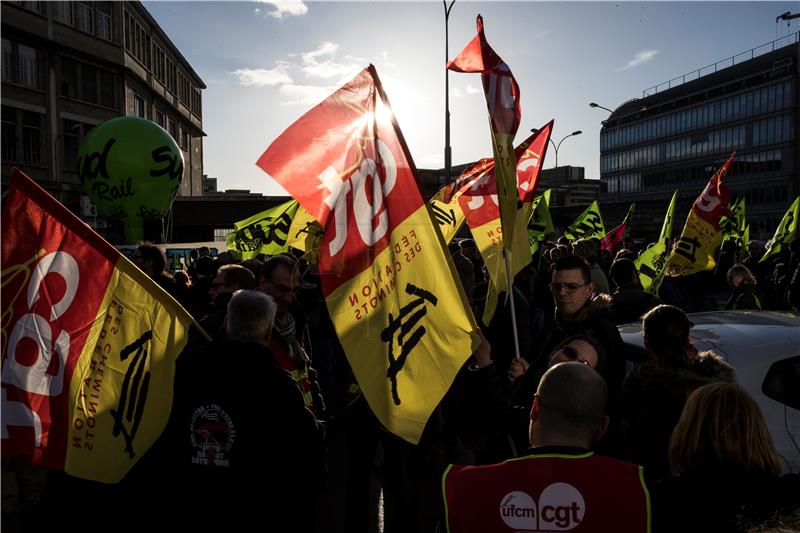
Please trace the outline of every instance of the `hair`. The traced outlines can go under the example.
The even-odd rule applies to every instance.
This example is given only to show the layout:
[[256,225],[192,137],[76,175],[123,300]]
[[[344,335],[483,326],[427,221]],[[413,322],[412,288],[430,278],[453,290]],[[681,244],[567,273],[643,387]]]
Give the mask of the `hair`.
[[589,283],[591,280],[591,274],[588,264],[582,259],[574,255],[568,255],[570,256],[559,257],[554,264],[553,272],[569,270],[580,270],[584,283]]
[[598,252],[593,242],[589,239],[580,239],[572,243],[573,254],[585,260],[590,266],[597,262]]
[[185,285],[189,285],[189,277],[186,272],[182,271],[177,271],[173,276],[174,279],[180,284]]
[[634,261],[626,258],[617,258],[612,264],[609,270],[609,278],[616,286],[620,286],[624,284],[629,283],[636,280],[635,276],[638,272]]
[[572,335],[558,343],[548,356],[548,360],[554,354],[562,348],[574,341],[582,341],[588,343],[594,349],[597,354],[597,363],[595,370],[601,373],[605,368],[607,356],[604,348],[601,343],[591,336],[586,334]]
[[476,244],[474,240],[466,238],[461,240],[458,244],[459,248],[463,249],[466,248],[476,248]]
[[167,263],[165,253],[153,243],[148,241],[142,241],[137,248],[142,256],[143,261],[152,261],[153,271],[157,274],[165,272]]
[[261,341],[269,338],[271,333],[277,308],[273,299],[264,293],[254,290],[239,290],[234,292],[227,307],[227,314],[226,331],[229,338],[237,340],[254,341]]
[[718,382],[699,387],[690,395],[670,440],[669,451],[669,460],[673,473],[691,472],[719,468],[744,467],[747,471],[781,475],[780,462],[760,409],[751,396],[736,383]]
[[730,279],[734,275],[741,275],[743,278],[743,283],[746,285],[756,285],[757,282],[751,271],[743,264],[737,263],[730,268],[727,273],[727,278]]
[[643,317],[643,324],[645,347],[654,354],[660,363],[678,367],[688,365],[687,342],[693,324],[682,310],[670,305],[663,304],[655,307],[646,313]]
[[271,257],[259,268],[258,279],[263,279],[266,281],[271,281],[273,272],[280,266],[283,266],[291,272],[295,271],[297,267],[297,261],[292,257],[285,255],[278,255]]
[[551,367],[543,376],[539,384],[537,391],[541,408],[539,415],[540,425],[549,433],[556,433],[560,435],[585,439],[590,442],[595,434],[605,414],[608,392],[607,385],[599,373],[587,365],[576,362],[564,362]]
[[241,265],[233,264],[220,266],[218,273],[223,275],[224,282],[229,285],[238,284],[239,288],[246,290],[253,289],[255,286],[255,277],[251,271]]

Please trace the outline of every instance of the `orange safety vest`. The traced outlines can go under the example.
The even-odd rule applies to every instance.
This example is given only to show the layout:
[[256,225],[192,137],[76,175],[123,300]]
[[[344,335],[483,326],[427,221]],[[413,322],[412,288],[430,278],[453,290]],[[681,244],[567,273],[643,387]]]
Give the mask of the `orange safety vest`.
[[493,465],[481,466],[450,465],[444,474],[442,482],[448,533],[480,532],[485,533],[550,532],[586,533],[590,532],[649,533],[651,525],[650,499],[640,466],[597,455],[589,452],[579,455],[557,454],[530,455]]

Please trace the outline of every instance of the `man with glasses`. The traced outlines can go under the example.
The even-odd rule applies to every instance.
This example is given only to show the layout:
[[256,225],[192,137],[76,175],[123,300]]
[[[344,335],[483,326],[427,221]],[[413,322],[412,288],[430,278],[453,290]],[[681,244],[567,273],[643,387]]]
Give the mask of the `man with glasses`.
[[603,348],[607,357],[606,366],[601,372],[608,385],[610,413],[614,414],[625,373],[625,359],[628,355],[620,335],[614,323],[613,313],[610,308],[611,298],[606,294],[601,294],[596,297],[592,297],[595,287],[592,282],[589,266],[577,256],[567,256],[558,260],[554,265],[550,287],[556,306],[554,326],[543,345],[540,357],[547,357],[557,345],[567,338],[578,335],[587,335],[596,340]]
[[308,408],[317,415],[321,415],[324,410],[324,405],[316,379],[316,373],[311,366],[311,360],[306,348],[310,346],[309,337],[303,311],[296,302],[295,292],[301,285],[300,275],[296,259],[287,255],[278,255],[270,258],[260,267],[258,277],[258,289],[272,297],[277,305],[277,311],[273,339],[276,345],[273,350],[279,363],[292,375],[303,393]]
[[211,297],[213,311],[198,321],[204,330],[216,340],[223,338],[225,333],[224,326],[227,310],[227,305],[235,291],[253,289],[255,285],[255,277],[250,271],[239,265],[223,265],[218,271],[212,282],[211,287],[208,292]]
[[449,532],[454,533],[521,530],[540,531],[571,530],[580,524],[580,531],[645,532],[649,530],[649,501],[640,466],[593,454],[591,450],[604,434],[609,424],[605,411],[608,391],[603,378],[587,365],[577,362],[559,363],[545,373],[536,392],[530,413],[529,436],[531,447],[525,456],[497,464],[481,466],[451,466],[445,471],[442,484]]

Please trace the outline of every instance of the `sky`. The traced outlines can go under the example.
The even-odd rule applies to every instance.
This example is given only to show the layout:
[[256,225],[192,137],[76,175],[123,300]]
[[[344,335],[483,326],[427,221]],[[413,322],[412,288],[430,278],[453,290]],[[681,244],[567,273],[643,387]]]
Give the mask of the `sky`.
[[[218,180],[218,190],[245,189],[270,195],[285,195],[285,191],[254,164],[261,154],[289,125],[371,63],[376,66],[417,168],[444,167],[445,123],[445,22],[443,2],[434,0],[421,2],[267,2],[169,1],[143,3],[208,87],[203,93],[204,173]],[[476,34],[475,16],[482,14],[487,41],[510,67],[520,87],[522,118],[516,141],[521,142],[535,129],[555,118],[553,137],[556,144],[576,129],[583,133],[565,140],[558,151],[558,165],[584,166],[586,178],[599,178],[599,132],[608,111],[587,106],[592,101],[612,110],[630,99],[643,97],[641,91],[799,31],[800,19],[776,23],[776,17],[787,11],[800,12],[799,2],[485,2],[457,0],[449,15],[449,58],[453,58]],[[451,148],[454,166],[492,155],[485,100],[479,74],[450,73]],[[544,169],[555,165],[555,150],[549,150]]]

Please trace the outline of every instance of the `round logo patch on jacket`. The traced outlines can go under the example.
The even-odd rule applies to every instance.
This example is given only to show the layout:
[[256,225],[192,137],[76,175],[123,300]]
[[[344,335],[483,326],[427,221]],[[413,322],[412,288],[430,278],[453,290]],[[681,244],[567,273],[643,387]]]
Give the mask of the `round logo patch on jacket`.
[[226,467],[230,466],[229,454],[234,442],[236,433],[232,418],[216,403],[199,407],[193,412],[190,424],[190,439],[193,450],[191,460],[193,464],[200,465]]

